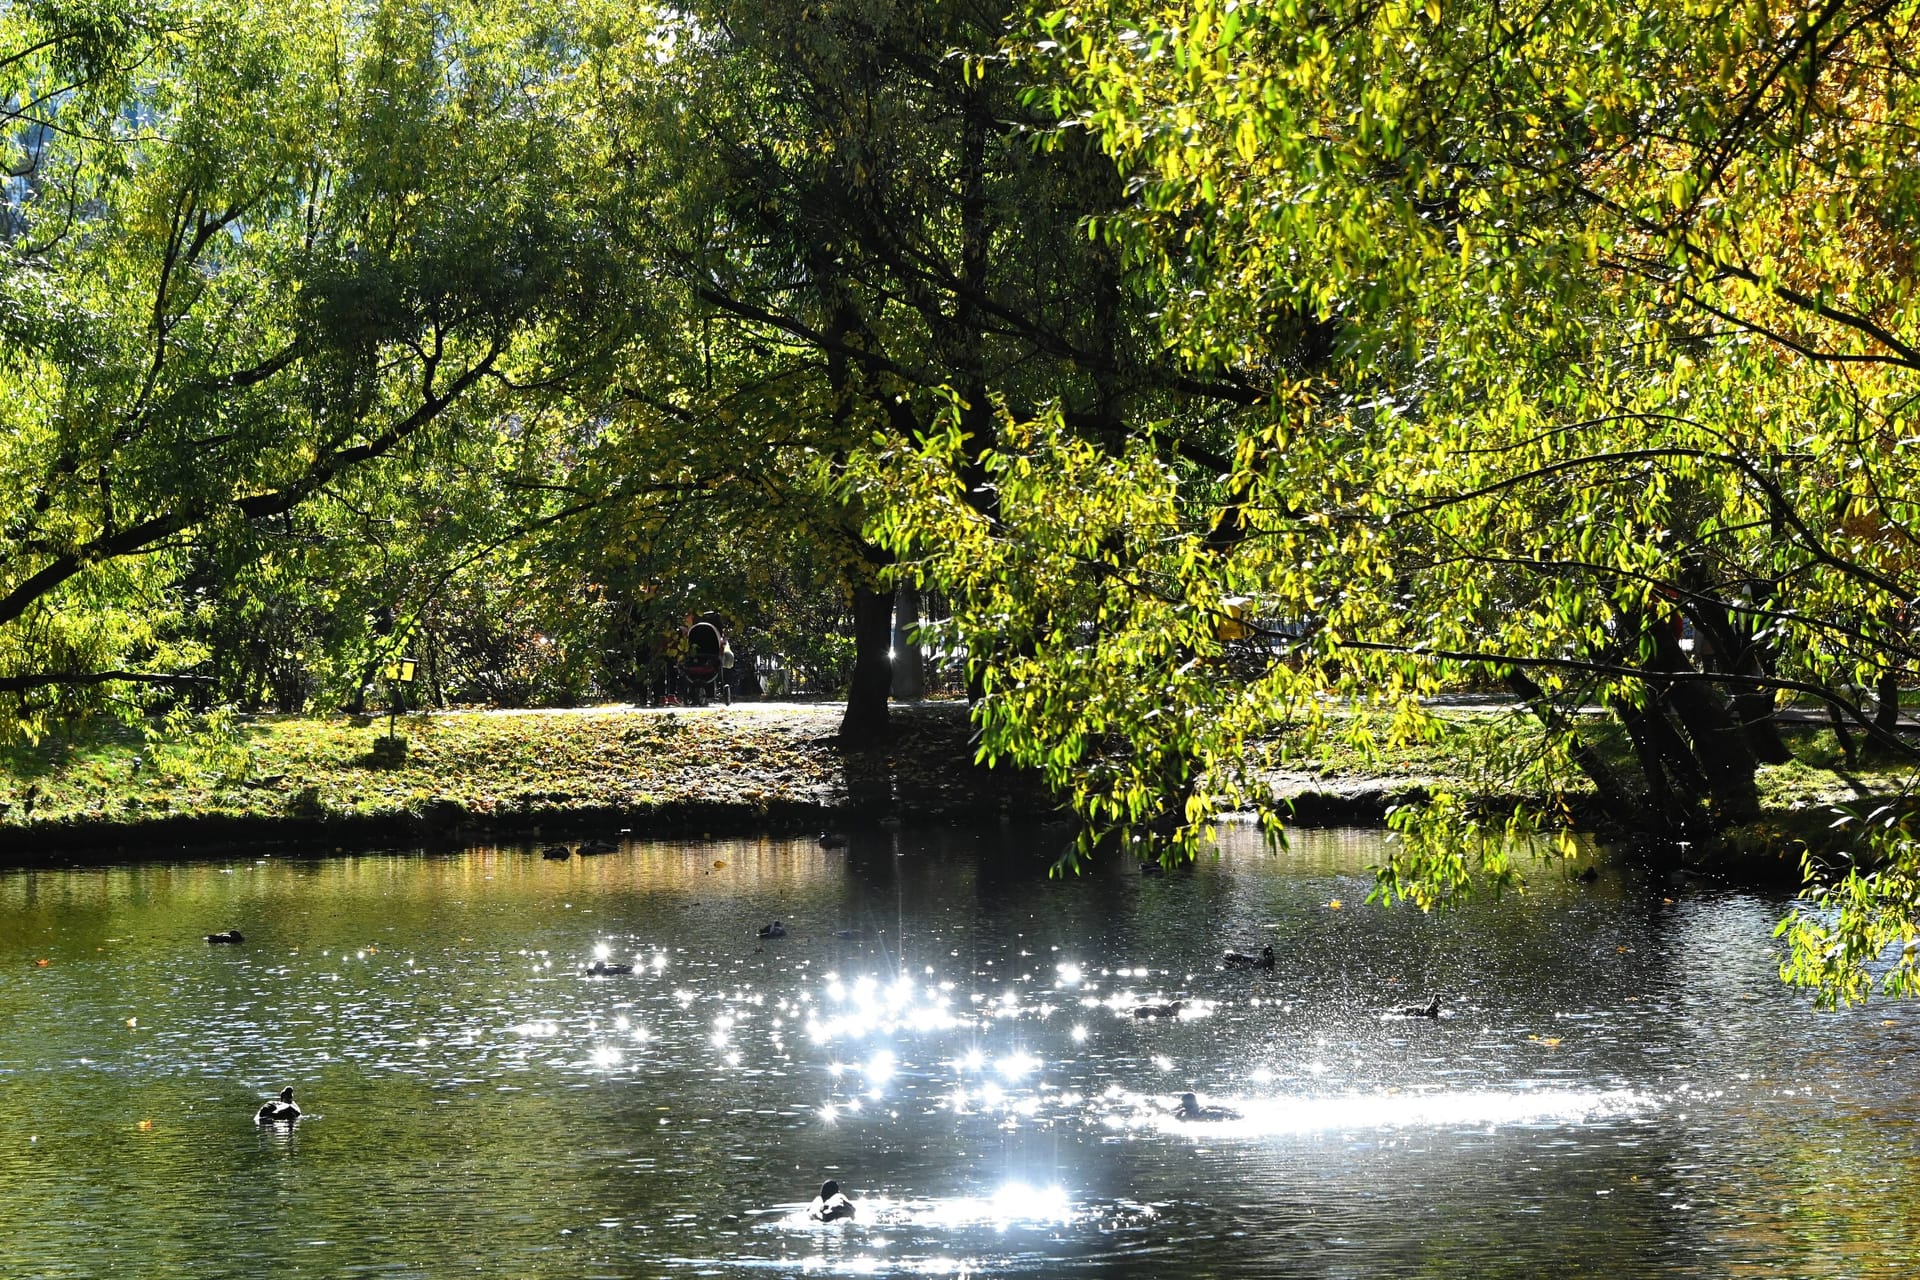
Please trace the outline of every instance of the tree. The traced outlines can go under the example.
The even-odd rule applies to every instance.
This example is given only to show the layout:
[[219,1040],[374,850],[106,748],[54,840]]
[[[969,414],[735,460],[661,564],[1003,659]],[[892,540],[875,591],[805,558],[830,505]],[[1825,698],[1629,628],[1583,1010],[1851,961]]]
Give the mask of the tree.
[[[394,463],[459,429],[497,428],[606,358],[635,323],[626,289],[645,274],[607,201],[607,158],[581,66],[598,46],[634,35],[634,21],[609,5],[301,4],[181,3],[163,9],[164,29],[105,7],[36,5],[9,8],[3,40],[18,133],[8,162],[34,179],[14,189],[0,304],[5,414],[0,471],[10,479],[0,523],[0,691],[27,732],[99,691],[201,682],[205,649],[178,623],[181,583],[214,542],[231,549],[372,463]],[[68,64],[83,55],[100,73],[75,90]],[[110,19],[66,32],[75,15]]]
[[632,135],[652,142],[635,160],[672,168],[681,199],[661,207],[687,318],[653,345],[631,379],[622,437],[639,453],[607,473],[648,484],[698,476],[710,498],[739,491],[805,531],[846,582],[859,650],[844,729],[850,743],[884,732],[892,594],[889,553],[861,532],[866,516],[885,501],[846,485],[850,469],[876,442],[915,442],[929,430],[955,391],[968,458],[982,457],[996,433],[995,396],[1027,411],[1054,402],[1077,433],[1118,443],[1124,418],[1152,400],[1171,419],[1183,370],[1163,363],[1150,326],[1122,287],[1116,253],[1081,233],[1081,218],[1118,207],[1119,179],[1092,143],[1046,149],[1034,144],[1046,116],[1025,102],[1000,52],[1008,20],[996,6],[871,0],[845,6],[696,4],[680,32],[668,77],[629,96]]
[[[1363,742],[1405,741],[1434,729],[1421,695],[1465,677],[1505,681],[1544,722],[1551,748],[1533,775],[1549,795],[1578,772],[1676,858],[1754,814],[1756,763],[1782,750],[1769,718],[1781,693],[1815,699],[1887,750],[1910,749],[1869,715],[1859,695],[1911,668],[1915,513],[1910,424],[1916,295],[1903,237],[1916,208],[1902,130],[1913,119],[1912,6],[1838,3],[1815,11],[1581,0],[1518,13],[1496,5],[1071,5],[1050,16],[1029,60],[1066,132],[1097,134],[1130,182],[1134,203],[1100,224],[1153,297],[1170,349],[1225,382],[1259,389],[1259,403],[1233,413],[1232,468],[1212,476],[1167,465],[1138,417],[1131,453],[1097,458],[1042,416],[981,462],[941,438],[878,473],[908,496],[877,529],[901,554],[925,553],[971,642],[1014,630],[1029,651],[976,647],[1001,698],[983,711],[987,750],[1046,768],[1096,825],[1159,823],[1189,846],[1228,800],[1272,806],[1259,777],[1277,727],[1324,725],[1323,689],[1352,699],[1341,729]],[[1871,903],[1833,926],[1801,916],[1793,972],[1851,997],[1880,941],[1914,938],[1916,845],[1896,826],[1876,877],[1848,881],[1848,902]],[[1382,892],[1431,903],[1514,874],[1497,847],[1428,838],[1463,810],[1444,797],[1427,815],[1401,814],[1408,840],[1382,872]],[[1249,616],[1276,660],[1247,680],[1232,661]],[[969,511],[964,475],[983,464],[998,486],[996,512]],[[1612,753],[1579,706],[1610,708]],[[1911,949],[1885,980],[1890,991],[1914,985]]]

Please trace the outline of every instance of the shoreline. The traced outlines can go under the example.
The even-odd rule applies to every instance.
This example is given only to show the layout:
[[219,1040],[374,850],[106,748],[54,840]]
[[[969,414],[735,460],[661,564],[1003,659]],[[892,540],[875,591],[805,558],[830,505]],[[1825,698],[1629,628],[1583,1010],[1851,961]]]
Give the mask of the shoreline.
[[[651,709],[619,705],[577,709],[414,713],[398,721],[407,748],[398,759],[375,745],[387,736],[385,717],[261,717],[247,724],[244,760],[220,773],[183,751],[126,739],[13,752],[0,772],[0,867],[39,867],[238,854],[263,846],[326,853],[357,847],[451,848],[480,843],[804,834],[810,832],[1068,820],[1032,775],[974,765],[966,707],[956,701],[895,704],[889,742],[869,750],[843,750],[837,735],[840,707],[830,703],[742,703],[731,707]],[[1391,809],[1434,785],[1463,786],[1491,805],[1521,800],[1473,787],[1445,755],[1409,763],[1406,771],[1351,767],[1276,775],[1274,789],[1294,806],[1287,825],[1379,827]],[[1833,802],[1857,796],[1775,799],[1726,871],[1798,879],[1800,847],[1818,841]],[[1584,828],[1600,815],[1577,812]]]

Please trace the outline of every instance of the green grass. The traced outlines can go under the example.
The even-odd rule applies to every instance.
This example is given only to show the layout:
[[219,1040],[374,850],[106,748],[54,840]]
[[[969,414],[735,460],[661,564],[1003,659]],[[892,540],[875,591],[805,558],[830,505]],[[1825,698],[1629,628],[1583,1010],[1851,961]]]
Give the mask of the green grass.
[[233,817],[399,816],[450,802],[478,815],[539,809],[547,812],[675,802],[750,803],[832,787],[840,767],[829,740],[837,721],[830,711],[639,712],[624,708],[573,712],[462,712],[401,717],[396,728],[407,744],[403,762],[387,767],[376,756],[375,742],[387,736],[387,719],[263,717],[244,725],[241,742],[217,749],[149,745],[130,733],[10,750],[0,756],[0,824],[13,827],[46,823],[129,822],[180,814]]
[[[183,817],[274,821],[401,820],[451,812],[522,829],[532,821],[688,806],[728,807],[748,822],[756,810],[785,804],[830,807],[861,791],[927,816],[993,811],[995,785],[967,767],[966,724],[958,706],[896,714],[897,738],[887,752],[850,764],[835,742],[838,709],[742,706],[724,710],[656,712],[611,708],[564,712],[459,712],[401,717],[405,758],[389,767],[376,758],[375,743],[387,734],[386,718],[262,717],[242,725],[239,740],[195,746],[153,744],[129,729],[0,752],[0,840],[61,828],[125,828]],[[1538,726],[1509,710],[1448,710],[1424,742],[1357,744],[1332,735],[1317,743],[1285,739],[1272,785],[1287,794],[1429,787],[1493,797],[1582,797],[1591,791],[1580,776],[1549,777],[1540,769]],[[1848,768],[1830,729],[1794,725],[1786,733],[1795,761],[1761,769],[1759,780],[1766,817],[1740,840],[1767,855],[1822,840],[1846,805],[1865,811],[1910,787],[1912,768],[1880,759]],[[1625,748],[1607,722],[1595,719],[1592,734],[1617,759]]]

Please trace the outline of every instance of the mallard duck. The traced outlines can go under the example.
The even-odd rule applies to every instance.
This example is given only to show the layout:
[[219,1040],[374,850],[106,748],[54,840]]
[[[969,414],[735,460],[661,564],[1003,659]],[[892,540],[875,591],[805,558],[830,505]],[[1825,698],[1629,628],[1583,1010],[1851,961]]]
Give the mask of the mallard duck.
[[205,935],[205,941],[210,944],[241,944],[244,940],[242,933],[237,929],[231,929],[226,931]]
[[818,839],[819,846],[825,849],[835,849],[847,847],[848,839],[845,834],[833,832],[822,832]]
[[1271,970],[1275,967],[1275,955],[1272,947],[1267,945],[1258,956],[1230,950],[1224,954],[1223,962],[1226,968],[1256,969]]
[[818,1221],[826,1222],[853,1218],[855,1214],[855,1203],[841,1191],[838,1182],[830,1179],[822,1183],[819,1193],[808,1207],[808,1218]]
[[542,849],[542,858],[550,860],[566,860],[572,856],[572,851],[569,846],[562,844],[553,844]]
[[595,839],[584,842],[578,846],[577,852],[582,856],[590,856],[608,854],[616,852],[619,846],[615,841],[604,839]]
[[787,929],[780,920],[774,920],[769,924],[762,927],[758,931],[758,936],[762,938],[781,938],[786,936]]
[[616,963],[596,958],[587,968],[587,974],[595,976],[627,975],[634,973],[634,965],[630,963]]
[[1440,998],[1436,995],[1425,1006],[1411,1006],[1402,1008],[1399,1013],[1405,1017],[1439,1018],[1441,1009]]
[[257,1110],[254,1117],[256,1124],[291,1123],[300,1117],[301,1109],[294,1101],[294,1089],[289,1085],[281,1091],[277,1099],[265,1102]]
[[1240,1114],[1233,1109],[1212,1105],[1202,1106],[1193,1092],[1186,1092],[1181,1095],[1179,1104],[1173,1109],[1172,1116],[1183,1121],[1216,1121],[1238,1119]]
[[1139,1005],[1132,1009],[1132,1016],[1138,1019],[1159,1018],[1176,1018],[1187,1003],[1185,999],[1175,999],[1166,1003],[1152,1003]]

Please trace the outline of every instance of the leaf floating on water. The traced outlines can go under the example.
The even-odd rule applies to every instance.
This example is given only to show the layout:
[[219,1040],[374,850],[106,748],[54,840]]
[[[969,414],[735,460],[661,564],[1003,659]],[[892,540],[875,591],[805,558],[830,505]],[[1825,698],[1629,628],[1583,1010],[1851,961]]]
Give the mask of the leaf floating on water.
[[725,860],[716,860],[713,864],[713,869],[717,870],[725,868],[728,864]]
[[1344,903],[1339,899],[1333,899],[1327,904],[1330,910],[1340,910]]
[[49,958],[40,958],[36,960],[36,967],[48,967],[51,962]]
[[1528,1040],[1548,1048],[1557,1048],[1561,1043],[1561,1037],[1544,1037],[1536,1035],[1529,1035]]
[[138,1122],[137,1127],[139,1131],[144,1132],[152,1131],[153,1125],[153,1121],[150,1119],[143,1119]]

